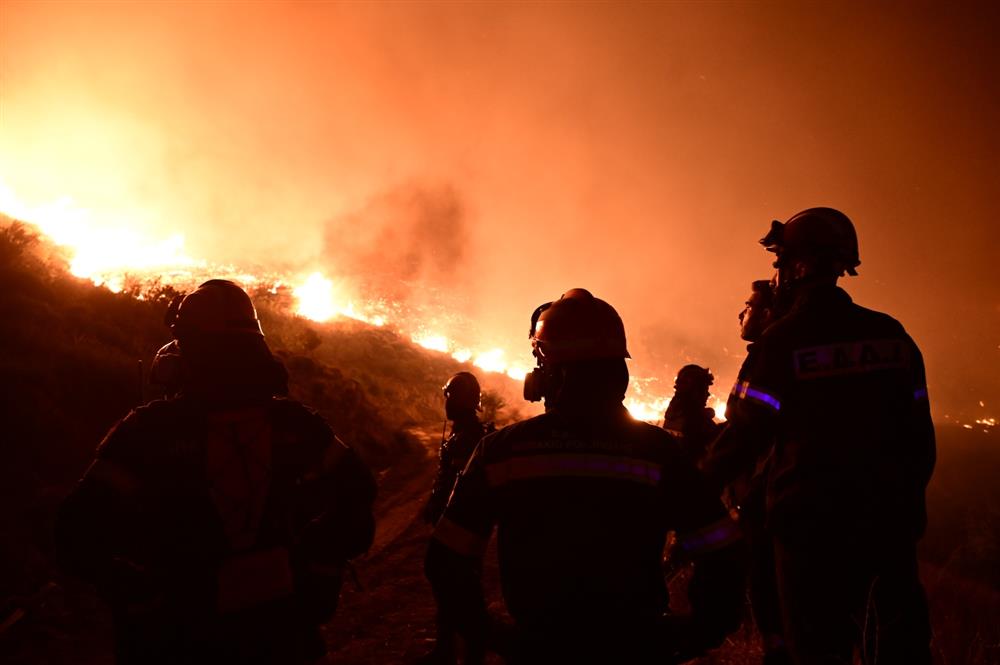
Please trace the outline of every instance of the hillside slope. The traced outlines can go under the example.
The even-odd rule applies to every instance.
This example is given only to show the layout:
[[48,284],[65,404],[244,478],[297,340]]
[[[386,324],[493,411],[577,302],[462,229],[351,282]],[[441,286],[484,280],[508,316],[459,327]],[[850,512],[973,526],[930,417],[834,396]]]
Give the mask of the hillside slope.
[[[175,290],[158,284],[133,281],[118,295],[68,274],[65,258],[24,225],[0,216],[0,396],[0,422],[4,423],[0,472],[0,657],[20,632],[30,641],[41,635],[25,628],[41,604],[50,603],[53,580],[59,579],[52,562],[51,524],[57,505],[88,466],[96,446],[107,430],[132,408],[156,396],[146,377],[154,351],[171,339],[162,319]],[[318,324],[290,314],[288,296],[263,290],[253,294],[269,345],[288,368],[290,395],[317,409],[381,478],[396,464],[409,467],[416,456],[424,467],[430,464],[428,448],[411,432],[440,429],[444,413],[440,387],[458,369],[473,369],[442,354],[430,353],[388,331],[358,323]],[[512,388],[509,378],[493,375],[483,385],[509,393]],[[492,392],[486,401],[493,406],[491,417],[511,417],[497,411],[504,399]]]

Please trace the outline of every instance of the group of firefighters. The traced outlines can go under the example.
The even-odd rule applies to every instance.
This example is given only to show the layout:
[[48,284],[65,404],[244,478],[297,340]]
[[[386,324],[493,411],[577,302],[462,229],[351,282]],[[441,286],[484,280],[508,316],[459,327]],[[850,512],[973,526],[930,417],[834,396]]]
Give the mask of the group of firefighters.
[[[479,420],[480,386],[474,375],[460,371],[443,388],[453,433],[441,446],[440,468],[423,515],[434,526],[424,565],[437,605],[437,643],[422,663],[484,663],[488,653],[512,663],[681,663],[716,649],[743,622],[747,594],[763,645],[762,663],[808,665],[867,663],[919,665],[930,662],[930,626],[914,550],[927,522],[923,495],[934,466],[935,444],[921,354],[898,321],[855,304],[836,282],[860,264],[855,228],[843,212],[814,207],[773,225],[761,244],[776,255],[774,279],[755,281],[739,322],[749,349],[719,425],[705,404],[713,376],[694,364],[680,370],[663,428],[634,420],[622,405],[629,381],[625,327],[612,305],[576,288],[534,310],[529,335],[537,367],[525,378],[524,398],[544,402],[544,414],[496,430]],[[173,396],[134,410],[106,435],[90,468],[61,508],[55,533],[59,560],[65,569],[94,583],[113,611],[119,663],[313,663],[325,658],[321,627],[334,614],[345,568],[373,543],[375,483],[368,469],[317,413],[287,397],[287,376],[267,347],[250,297],[232,282],[212,279],[184,298],[167,314],[174,339],[157,358],[155,372]],[[502,592],[510,622],[490,615],[483,591],[483,558],[494,531]],[[665,570],[688,570],[684,611],[671,608]]]

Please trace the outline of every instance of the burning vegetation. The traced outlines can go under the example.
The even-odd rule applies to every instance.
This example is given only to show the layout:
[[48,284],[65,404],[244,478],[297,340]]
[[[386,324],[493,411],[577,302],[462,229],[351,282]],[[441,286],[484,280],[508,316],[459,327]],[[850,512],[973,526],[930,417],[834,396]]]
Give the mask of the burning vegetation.
[[[523,340],[507,340],[505,346],[483,344],[475,324],[433,293],[420,304],[392,299],[385,294],[374,293],[371,284],[360,287],[357,274],[330,276],[319,270],[272,270],[243,266],[217,264],[187,255],[182,233],[163,238],[149,237],[136,229],[108,227],[66,198],[35,207],[23,203],[11,188],[0,183],[0,213],[28,222],[65,254],[70,273],[116,293],[124,293],[142,299],[163,288],[183,292],[210,278],[230,279],[256,294],[273,295],[272,302],[285,304],[293,313],[319,323],[348,320],[391,331],[428,350],[449,356],[459,363],[470,363],[481,370],[521,381],[531,369],[531,359]],[[635,418],[654,423],[661,420],[670,400],[671,382],[664,377],[634,375],[625,404]],[[725,393],[711,397],[711,404],[720,420],[725,418]],[[385,285],[387,280],[376,280],[375,285]],[[440,231],[435,225],[430,232]]]

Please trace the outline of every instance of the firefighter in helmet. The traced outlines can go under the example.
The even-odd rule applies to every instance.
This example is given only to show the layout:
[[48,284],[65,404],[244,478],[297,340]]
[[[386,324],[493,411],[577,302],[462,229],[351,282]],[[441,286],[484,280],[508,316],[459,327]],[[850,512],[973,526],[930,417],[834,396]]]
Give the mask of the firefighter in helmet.
[[439,467],[430,496],[424,511],[425,520],[430,524],[435,524],[443,512],[458,475],[465,466],[479,440],[491,429],[490,425],[482,423],[479,419],[478,412],[482,410],[480,385],[477,379],[472,373],[463,371],[452,376],[443,387],[446,419],[452,423],[451,435],[442,442],[439,454]]
[[704,454],[706,448],[718,433],[719,425],[714,421],[715,411],[706,405],[709,395],[709,387],[714,383],[714,377],[708,369],[694,364],[689,364],[681,368],[675,379],[674,394],[665,413],[663,428],[675,437],[691,461],[696,465]]
[[[763,652],[762,665],[786,665],[790,662],[783,635],[781,612],[775,582],[773,547],[765,528],[765,486],[768,466],[770,462],[771,447],[767,447],[759,458],[749,459],[746,466],[739,475],[726,486],[723,499],[731,509],[736,512],[748,544],[749,564],[748,569],[748,592],[754,622],[761,637]],[[752,357],[754,344],[768,326],[780,317],[780,311],[775,307],[774,284],[769,280],[756,280],[751,283],[751,291],[738,317],[740,338],[747,342],[748,358]],[[739,388],[749,373],[748,361],[744,361],[737,378],[736,384],[727,401],[727,414],[735,411],[740,398]]]
[[[583,289],[573,289],[535,312],[530,339],[538,365],[525,381],[525,397],[546,402],[546,413],[485,436],[458,481],[429,546],[425,568],[443,607],[460,619],[460,631],[471,640],[481,639],[489,624],[480,581],[480,563],[495,526],[503,599],[515,623],[516,643],[512,658],[517,663],[659,663],[693,656],[716,645],[738,625],[742,603],[742,574],[738,563],[739,531],[716,496],[663,429],[634,420],[622,404],[628,383],[626,339],[622,321],[612,306]],[[697,563],[689,593],[693,614],[667,620],[668,599],[661,567],[666,532],[678,531],[681,544]]]
[[776,303],[788,313],[769,325],[752,346],[724,432],[717,439],[701,468],[723,488],[773,446],[766,487],[766,526],[774,548],[776,578],[788,650],[796,664],[847,663],[858,653],[865,662],[921,664],[930,662],[928,617],[925,597],[917,575],[916,544],[926,527],[925,490],[935,462],[935,442],[921,353],[901,325],[890,316],[857,306],[837,284],[842,275],[855,275],[860,262],[856,232],[847,215],[830,208],[811,208],[773,225],[761,243],[777,257]]
[[276,395],[284,384],[284,371],[269,351],[250,298],[236,283],[211,279],[183,298],[170,322],[176,345],[174,357],[178,395],[137,408],[111,429],[97,450],[96,459],[59,511],[56,535],[58,557],[63,568],[94,583],[111,608],[116,629],[116,654],[118,663],[311,663],[326,652],[318,627],[334,613],[345,562],[368,549],[375,531],[371,509],[375,491],[374,479],[354,451],[337,438],[320,415],[296,402]]
[[[458,475],[463,470],[480,439],[488,432],[493,430],[492,425],[482,423],[478,416],[481,406],[481,391],[479,382],[472,373],[463,371],[452,376],[443,387],[446,419],[452,422],[451,434],[441,445],[439,456],[439,467],[429,499],[424,508],[424,518],[431,525],[435,525],[444,511]],[[457,663],[455,620],[445,612],[439,611],[437,617],[437,640],[433,650],[420,661],[423,663]],[[482,658],[483,653],[477,651],[477,645],[466,644],[465,663]]]

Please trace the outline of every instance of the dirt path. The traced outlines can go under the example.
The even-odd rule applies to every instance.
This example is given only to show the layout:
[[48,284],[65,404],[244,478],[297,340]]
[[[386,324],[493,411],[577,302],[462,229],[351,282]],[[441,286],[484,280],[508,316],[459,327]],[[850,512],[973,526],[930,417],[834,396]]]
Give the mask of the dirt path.
[[[337,615],[325,629],[332,662],[339,665],[410,663],[433,647],[435,604],[423,571],[423,562],[431,527],[423,522],[420,513],[429,493],[436,468],[440,432],[418,431],[410,432],[424,444],[424,450],[398,462],[380,478],[380,496],[375,508],[377,523],[375,542],[369,554],[355,564],[361,588],[348,581],[343,589]],[[495,566],[490,567],[486,587],[496,589]]]

